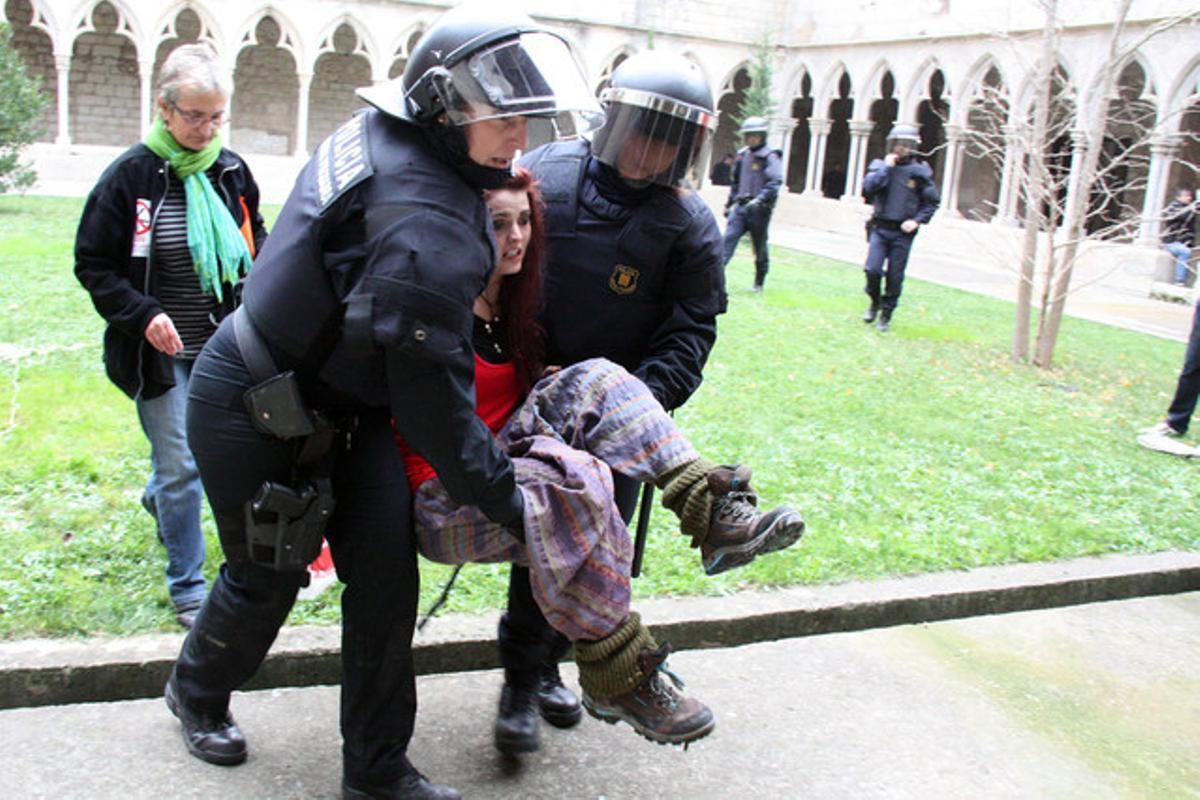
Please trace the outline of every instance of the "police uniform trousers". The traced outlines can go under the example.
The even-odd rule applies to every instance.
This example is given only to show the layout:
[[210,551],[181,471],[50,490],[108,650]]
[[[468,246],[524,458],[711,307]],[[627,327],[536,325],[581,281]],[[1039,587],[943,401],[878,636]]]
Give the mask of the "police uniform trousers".
[[754,285],[762,286],[769,270],[769,255],[767,238],[770,215],[760,208],[747,212],[744,207],[734,205],[728,218],[723,242],[724,248],[724,260],[726,265],[732,257],[742,236],[749,231],[755,259],[755,274]]
[[[866,292],[871,299],[872,304],[879,304],[885,314],[890,315],[897,306],[902,292],[905,271],[914,236],[895,229],[876,224],[871,233],[865,267],[866,279]],[[886,259],[886,283],[883,283],[885,274],[884,265]],[[881,283],[884,290],[881,296]]]
[[[416,692],[411,650],[419,590],[416,556],[411,530],[411,496],[400,456],[394,443],[388,410],[355,408],[357,427],[338,453],[331,477],[337,506],[326,530],[340,581],[346,584],[343,596],[341,724],[345,777],[358,783],[387,783],[410,770],[405,753],[412,734],[416,708]],[[247,560],[243,507],[267,480],[291,485],[294,444],[257,432],[245,410],[241,396],[252,382],[235,341],[230,318],[226,320],[204,349],[193,370],[188,409],[188,435],[215,518],[226,559],[194,627],[186,639],[176,665],[178,687],[184,703],[198,710],[221,714],[227,707],[231,692],[255,674],[290,611],[306,572],[280,573]]]

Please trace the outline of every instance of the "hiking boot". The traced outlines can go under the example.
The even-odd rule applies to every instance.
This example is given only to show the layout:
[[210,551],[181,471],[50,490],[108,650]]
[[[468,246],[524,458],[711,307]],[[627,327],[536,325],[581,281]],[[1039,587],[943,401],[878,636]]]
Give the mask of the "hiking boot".
[[544,662],[541,667],[537,692],[538,707],[542,718],[555,727],[569,728],[579,723],[582,717],[582,709],[578,697],[563,683],[557,662]]
[[872,303],[869,307],[866,312],[863,313],[862,318],[863,322],[869,324],[875,321],[878,315],[880,309],[880,305]]
[[189,708],[179,697],[176,677],[173,670],[164,690],[164,698],[168,708],[181,724],[183,741],[192,755],[209,763],[225,766],[233,766],[243,763],[247,757],[246,740],[228,710],[223,714],[202,713]]
[[670,652],[670,645],[665,643],[655,650],[643,649],[637,658],[639,668],[644,677],[631,691],[614,697],[602,699],[591,697],[585,690],[582,703],[590,715],[609,724],[625,721],[641,735],[654,742],[665,744],[686,744],[710,734],[715,725],[713,714],[707,706],[694,698],[682,696],[677,690],[683,688],[683,681],[666,667],[665,662]]
[[512,755],[537,751],[540,747],[539,724],[536,706],[537,694],[536,689],[511,682],[506,678],[501,695],[497,719],[494,728],[494,742],[497,749],[504,754]]
[[712,517],[708,534],[701,546],[702,561],[706,574],[715,575],[750,563],[760,554],[769,553],[788,547],[803,535],[805,525],[799,513],[783,506],[764,513],[756,507],[757,497],[749,488],[750,470],[744,467],[731,468],[721,467],[709,473],[709,485],[714,497]]

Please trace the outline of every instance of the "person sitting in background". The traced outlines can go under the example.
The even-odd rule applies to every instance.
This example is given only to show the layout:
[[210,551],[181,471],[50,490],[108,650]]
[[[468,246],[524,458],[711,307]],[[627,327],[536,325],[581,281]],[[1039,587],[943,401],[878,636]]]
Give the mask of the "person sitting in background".
[[1177,285],[1189,286],[1191,269],[1189,265],[1196,227],[1196,207],[1193,190],[1182,186],[1177,189],[1175,197],[1164,211],[1162,242],[1166,250],[1175,258],[1174,281]]
[[[445,490],[432,467],[398,437],[414,495],[414,518],[418,548],[425,557],[440,563],[515,562],[529,566],[536,603],[552,626],[575,643],[584,706],[593,716],[610,723],[625,721],[646,738],[661,743],[686,743],[707,735],[714,726],[713,714],[701,701],[678,694],[665,667],[670,645],[657,643],[630,606],[630,571],[634,548],[614,496],[613,473],[652,483],[663,490],[663,504],[679,516],[682,531],[700,551],[705,573],[713,575],[750,563],[756,556],[787,547],[801,537],[805,526],[799,513],[783,507],[764,513],[757,509],[748,467],[717,465],[703,460],[645,385],[619,365],[604,359],[589,359],[564,368],[544,367],[543,333],[534,316],[541,300],[542,213],[539,193],[529,172],[520,169],[506,188],[484,192],[496,232],[498,265],[475,305],[474,334],[477,412],[513,461],[517,484],[524,496],[523,534],[491,521],[476,507],[456,504]],[[507,754],[538,749],[537,731],[496,725],[497,747]],[[506,679],[505,694],[513,695],[521,684]],[[528,725],[537,726],[537,714],[528,714]]]
[[151,446],[151,472],[140,502],[156,521],[159,538],[167,548],[167,586],[179,624],[190,629],[207,593],[204,576],[205,546],[201,525],[202,488],[199,473],[186,441],[185,410],[192,367],[199,352],[234,305],[233,284],[245,274],[267,235],[259,211],[259,190],[244,160],[221,145],[220,129],[226,117],[229,94],[219,62],[208,44],[178,46],[162,64],[156,101],[157,115],[144,142],[132,146],[107,168],[86,201],[75,242],[75,274],[106,321],[104,360],[108,377],[135,402],[141,426]]

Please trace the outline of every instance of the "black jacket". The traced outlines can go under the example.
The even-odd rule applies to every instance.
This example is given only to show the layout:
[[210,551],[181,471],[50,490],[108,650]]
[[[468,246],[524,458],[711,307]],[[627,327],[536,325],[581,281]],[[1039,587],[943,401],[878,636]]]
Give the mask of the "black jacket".
[[[107,323],[104,335],[104,361],[108,377],[131,398],[150,399],[161,395],[175,385],[169,356],[158,351],[143,337],[146,326],[163,310],[155,295],[158,284],[151,247],[141,247],[165,198],[169,181],[178,180],[167,163],[139,142],[120,156],[106,169],[88,197],[78,227],[75,246],[75,275],[91,296],[94,306]],[[207,174],[219,196],[224,200],[234,219],[253,242],[252,255],[267,237],[259,209],[259,190],[245,162],[234,152],[223,149]],[[228,286],[223,293],[222,316],[233,309],[234,291]],[[137,239],[139,254],[135,255],[135,229],[142,226],[143,235]]]
[[934,181],[932,169],[924,162],[913,158],[889,167],[883,159],[875,159],[870,164],[862,185],[862,192],[865,198],[874,205],[874,220],[899,223],[912,219],[921,224],[928,224],[940,205],[940,195]]
[[520,162],[539,178],[546,201],[547,260],[544,310],[540,318],[546,330],[548,363],[564,365],[595,357],[605,357],[621,365],[643,381],[667,410],[679,407],[700,387],[703,367],[717,336],[716,317],[726,310],[722,239],[712,212],[694,191],[655,186],[636,191],[623,185],[612,170],[592,158],[586,141],[547,144],[523,156]]
[[321,144],[299,176],[244,287],[244,309],[274,355],[278,368],[294,370],[308,404],[330,412],[388,408],[398,433],[434,467],[445,489],[459,505],[474,505],[497,524],[518,524],[523,505],[511,463],[475,411],[472,305],[496,264],[490,216],[481,194],[438,157],[421,129],[371,109],[354,116]]
[[1179,242],[1189,247],[1193,245],[1196,222],[1196,203],[1186,204],[1178,200],[1173,200],[1164,211],[1162,238],[1164,244]]

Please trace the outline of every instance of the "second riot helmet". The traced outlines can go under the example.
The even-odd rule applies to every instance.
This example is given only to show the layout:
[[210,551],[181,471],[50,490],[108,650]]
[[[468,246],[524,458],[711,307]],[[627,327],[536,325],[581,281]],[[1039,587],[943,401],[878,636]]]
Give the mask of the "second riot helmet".
[[908,146],[911,151],[917,151],[920,146],[920,136],[918,128],[914,125],[901,123],[893,126],[887,135],[886,146],[887,152],[892,152],[897,144],[903,144]]
[[613,72],[610,85],[600,95],[606,114],[605,124],[593,135],[592,152],[598,160],[616,170],[624,180],[635,185],[652,183],[673,186],[684,180],[693,167],[707,159],[716,122],[711,89],[697,65],[680,56],[651,51],[628,58]]
[[749,135],[760,135],[764,137],[768,134],[768,122],[764,117],[758,116],[750,116],[743,121],[740,127],[739,132],[743,137]]

